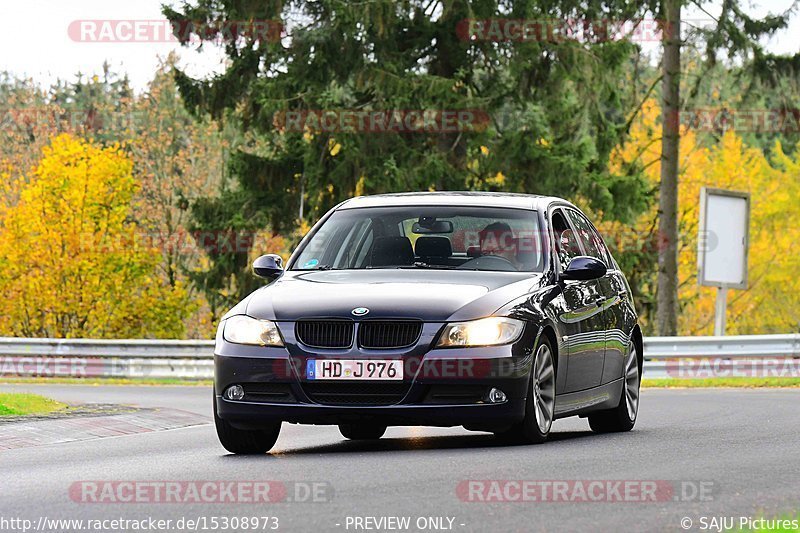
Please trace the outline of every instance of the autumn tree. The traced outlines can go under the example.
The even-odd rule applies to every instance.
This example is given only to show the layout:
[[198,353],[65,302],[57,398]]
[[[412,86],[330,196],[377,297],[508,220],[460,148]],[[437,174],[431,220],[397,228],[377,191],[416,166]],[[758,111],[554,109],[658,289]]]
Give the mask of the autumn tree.
[[203,248],[204,243],[218,243],[220,232],[194,231],[189,208],[199,198],[216,198],[226,186],[228,155],[237,137],[236,131],[228,124],[222,124],[207,117],[194,118],[185,108],[173,76],[177,56],[172,54],[163,60],[144,93],[136,97],[132,105],[131,131],[126,135],[130,140],[127,146],[134,163],[133,172],[139,186],[135,196],[139,207],[133,215],[138,226],[161,252],[162,258],[158,274],[172,286],[187,285],[191,297],[200,304],[197,314],[190,320],[189,335],[206,336],[211,333],[219,312],[213,292],[205,290],[202,274],[209,270],[208,253],[214,252]]
[[79,72],[72,81],[58,80],[49,87],[41,86],[28,79],[18,78],[6,72],[0,73],[0,161],[7,161],[9,178],[4,187],[2,201],[7,206],[15,204],[21,186],[32,176],[30,170],[37,164],[43,149],[59,134],[68,134],[97,140],[101,142],[113,142],[125,140],[130,132],[132,92],[125,77],[116,76],[104,63],[102,76],[85,76]]
[[160,252],[139,239],[139,228],[130,218],[136,207],[131,204],[138,187],[133,176],[133,162],[116,143],[105,147],[65,134],[56,137],[44,148],[39,163],[20,186],[17,201],[12,205],[0,204],[0,335],[59,337],[180,337],[184,330],[183,320],[192,309],[184,286],[165,283],[157,274]]
[[187,320],[187,336],[206,337],[212,334],[219,308],[207,302],[203,282],[193,283],[209,269],[208,253],[196,240],[189,222],[189,206],[198,197],[215,198],[224,187],[228,154],[237,134],[230,122],[223,125],[206,117],[199,120],[189,114],[177,90],[172,71],[178,57],[173,54],[162,60],[156,73],[143,92],[135,95],[125,76],[111,70],[106,63],[98,75],[77,74],[69,80],[59,80],[47,87],[4,73],[0,76],[0,172],[9,175],[0,188],[6,207],[14,205],[21,186],[30,178],[43,150],[56,135],[65,133],[92,140],[101,145],[123,144],[123,149],[133,160],[133,175],[138,185],[132,199],[137,208],[129,215],[140,231],[140,241],[149,240],[154,248],[158,248],[162,259],[157,268],[159,278],[174,287],[179,284],[186,288],[198,311]]

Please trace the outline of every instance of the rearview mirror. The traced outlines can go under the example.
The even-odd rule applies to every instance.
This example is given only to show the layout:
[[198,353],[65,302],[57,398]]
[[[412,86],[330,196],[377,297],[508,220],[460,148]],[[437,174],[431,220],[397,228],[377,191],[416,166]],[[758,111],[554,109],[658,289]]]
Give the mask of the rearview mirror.
[[605,275],[607,271],[606,265],[598,259],[587,256],[577,256],[572,259],[566,269],[561,275],[561,279],[566,280],[588,280],[597,279]]
[[276,279],[282,275],[283,271],[282,258],[276,254],[269,254],[258,257],[253,263],[253,271],[256,276],[272,281]]
[[453,223],[448,220],[432,220],[434,221],[413,222],[411,230],[413,234],[430,234],[453,233]]

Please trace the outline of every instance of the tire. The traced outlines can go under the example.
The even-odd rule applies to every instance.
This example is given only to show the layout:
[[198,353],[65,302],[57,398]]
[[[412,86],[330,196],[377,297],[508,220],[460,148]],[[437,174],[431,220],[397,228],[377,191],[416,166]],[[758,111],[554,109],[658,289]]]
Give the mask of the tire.
[[388,426],[372,425],[341,424],[338,426],[341,434],[344,437],[351,440],[373,440],[380,439],[384,434]]
[[281,425],[280,421],[275,422],[269,427],[257,430],[244,430],[236,428],[218,416],[217,412],[216,395],[215,395],[213,404],[214,418],[217,435],[222,446],[228,451],[235,454],[249,455],[254,454],[264,454],[272,448],[276,442],[280,433]]
[[554,354],[550,341],[546,336],[542,335],[536,349],[529,379],[529,384],[524,417],[522,421],[516,424],[509,429],[495,434],[502,442],[513,443],[541,444],[548,439],[554,417],[554,413],[556,390],[556,370]]
[[641,378],[641,366],[636,345],[632,342],[626,355],[622,391],[618,405],[614,408],[591,414],[588,417],[590,428],[597,433],[627,432],[633,429],[638,415]]

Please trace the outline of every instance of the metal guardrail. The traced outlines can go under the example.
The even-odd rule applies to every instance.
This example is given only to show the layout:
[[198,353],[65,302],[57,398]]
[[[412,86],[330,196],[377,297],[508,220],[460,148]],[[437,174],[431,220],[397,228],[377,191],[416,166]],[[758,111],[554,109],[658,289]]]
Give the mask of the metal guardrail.
[[214,340],[161,340],[139,339],[112,340],[100,339],[68,339],[0,337],[0,356],[82,357],[116,357],[127,358],[136,357],[187,358],[200,359],[212,357],[214,348]]
[[[207,379],[213,377],[213,340],[106,340],[84,339],[0,338],[0,376],[12,377],[33,376]],[[644,338],[645,376],[686,378],[725,377],[744,375],[800,377],[800,334],[727,336],[721,337],[648,337]]]
[[122,340],[86,339],[16,338],[0,337],[0,376],[11,377],[41,376],[48,377],[108,377],[140,379],[144,378],[209,379],[213,377],[213,358],[214,340],[162,340],[128,339]]
[[710,357],[755,358],[774,357],[800,357],[800,334],[779,334],[777,335],[757,335],[678,337],[645,337],[644,342],[644,356],[649,359],[663,359],[681,357],[697,358]]
[[779,334],[775,335],[704,336],[694,337],[648,337],[644,339],[645,376],[652,378],[676,378],[680,379],[701,378],[750,377],[800,377],[800,334]]

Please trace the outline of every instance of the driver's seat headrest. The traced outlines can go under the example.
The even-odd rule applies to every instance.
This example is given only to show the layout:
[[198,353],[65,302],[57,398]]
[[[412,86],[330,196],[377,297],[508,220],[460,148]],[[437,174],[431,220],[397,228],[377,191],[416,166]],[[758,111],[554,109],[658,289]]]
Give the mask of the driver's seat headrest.
[[371,255],[371,266],[411,265],[414,261],[414,255],[411,243],[407,237],[401,236],[393,236],[389,237],[380,237],[376,238],[373,244]]
[[449,258],[452,254],[452,246],[450,241],[447,237],[439,236],[424,236],[417,238],[415,245],[416,255],[422,258]]

